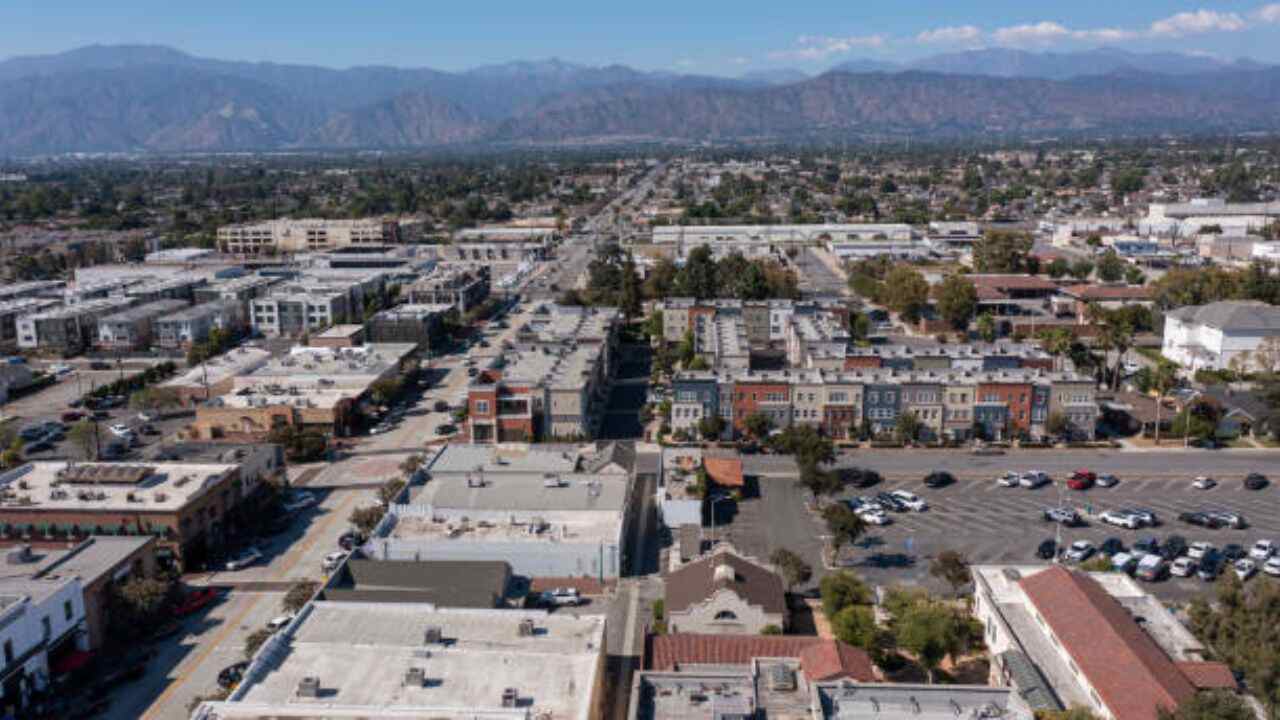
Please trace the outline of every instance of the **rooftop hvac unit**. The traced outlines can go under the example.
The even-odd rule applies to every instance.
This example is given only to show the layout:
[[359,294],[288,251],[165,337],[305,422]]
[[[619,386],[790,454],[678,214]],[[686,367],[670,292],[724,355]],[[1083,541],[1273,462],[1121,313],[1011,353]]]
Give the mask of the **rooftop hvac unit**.
[[770,686],[772,690],[789,692],[797,690],[797,680],[795,670],[784,665],[777,665],[770,669]]
[[420,688],[424,686],[425,682],[425,672],[424,668],[418,667],[409,667],[405,673],[403,683],[404,687],[415,687]]
[[320,679],[316,676],[305,676],[299,682],[297,692],[297,697],[314,698],[318,698],[320,690]]
[[519,698],[519,695],[517,689],[508,687],[503,690],[501,698],[501,707],[506,708],[513,708],[517,706]]
[[424,633],[424,644],[432,645],[435,644],[441,644],[443,641],[443,631],[441,626],[426,626]]
[[530,637],[534,635],[534,624],[533,620],[529,618],[525,618],[520,621],[517,628],[517,633],[518,637]]

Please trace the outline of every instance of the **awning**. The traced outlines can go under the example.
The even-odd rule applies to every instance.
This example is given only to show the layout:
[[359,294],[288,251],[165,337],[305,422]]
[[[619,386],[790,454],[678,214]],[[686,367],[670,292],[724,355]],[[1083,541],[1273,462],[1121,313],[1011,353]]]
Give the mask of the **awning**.
[[75,650],[63,656],[57,661],[51,665],[51,670],[54,675],[64,674],[72,672],[83,667],[89,663],[92,658],[92,653],[83,651]]

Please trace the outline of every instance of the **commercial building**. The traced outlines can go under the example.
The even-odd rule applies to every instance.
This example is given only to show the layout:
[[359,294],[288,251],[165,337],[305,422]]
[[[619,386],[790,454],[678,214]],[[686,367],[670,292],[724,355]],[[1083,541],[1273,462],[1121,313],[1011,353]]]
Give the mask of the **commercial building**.
[[[242,448],[243,458],[230,462],[163,462],[130,464],[47,462],[27,463],[0,475],[0,526],[8,539],[75,540],[97,534],[157,537],[157,556],[162,564],[189,569],[201,567],[209,553],[224,547],[240,527],[238,504],[255,492],[263,476],[276,472],[283,464],[277,447],[268,445],[253,449]],[[242,472],[243,465],[257,469],[252,475]]]
[[343,247],[399,244],[399,222],[376,219],[334,220],[326,219],[281,219],[263,222],[233,225],[220,227],[217,232],[217,241],[222,251],[235,254],[254,255],[282,252],[292,253],[325,251]]
[[270,351],[256,347],[241,345],[221,355],[213,357],[198,365],[187,369],[181,374],[164,381],[160,386],[176,393],[180,402],[187,406],[233,391],[235,387],[235,378],[267,365],[272,356]]
[[985,626],[984,640],[995,661],[992,666],[993,681],[1009,683],[1038,710],[1057,710],[1080,706],[1103,718],[1118,720],[1156,720],[1161,709],[1173,710],[1202,690],[1236,688],[1235,680],[1227,665],[1206,661],[1209,651],[1186,630],[1165,606],[1122,573],[1088,573],[1057,566],[977,566],[972,569],[975,582],[974,616]]
[[382,559],[473,560],[505,561],[514,574],[526,577],[583,577],[605,580],[619,576],[632,496],[631,476],[592,472],[579,459],[562,452],[492,453],[484,447],[449,445],[427,467],[428,482],[413,488],[407,504],[391,506],[392,521],[383,535],[373,538],[364,548],[371,557]]
[[83,301],[45,310],[20,317],[16,320],[17,343],[20,348],[68,356],[76,355],[96,345],[99,338],[99,320],[103,317],[119,312],[134,305],[134,300],[117,296]]
[[233,299],[220,299],[181,309],[152,319],[152,341],[156,346],[170,348],[184,348],[207,341],[215,328],[226,333],[237,335],[246,330],[248,326],[245,305]]
[[126,350],[149,349],[155,338],[154,325],[158,318],[168,317],[188,307],[187,301],[178,299],[165,299],[131,307],[119,312],[104,316],[99,319],[98,336],[98,347],[105,349]]
[[410,343],[424,349],[434,349],[443,338],[446,327],[446,320],[457,312],[451,304],[404,304],[378,312],[365,323],[365,334],[370,342],[385,343]]
[[[319,599],[337,602],[355,602],[424,603],[439,607],[474,608],[496,608],[508,606],[509,593],[519,588],[514,584],[510,565],[502,561],[465,561],[377,560],[350,556],[342,565],[334,577],[325,585]],[[509,598],[523,604],[524,596]]]
[[483,302],[490,295],[490,268],[486,265],[469,268],[437,268],[433,274],[409,286],[407,293],[410,302],[416,304],[454,305],[460,313],[464,313]]
[[1179,237],[1192,237],[1208,226],[1216,226],[1226,234],[1239,235],[1262,230],[1280,217],[1280,203],[1229,203],[1221,199],[1199,198],[1185,203],[1150,203],[1148,210],[1148,216],[1139,222],[1139,231],[1144,235],[1157,234]]
[[351,305],[348,293],[341,289],[331,287],[294,288],[292,290],[280,288],[263,297],[255,298],[250,304],[250,325],[255,332],[271,336],[299,337],[304,333],[346,321],[360,310]]
[[748,258],[780,253],[786,246],[802,246],[822,243],[839,248],[886,248],[893,250],[918,247],[911,226],[903,224],[812,224],[807,225],[687,226],[657,226],[652,229],[652,241],[655,245],[670,248],[675,257],[683,259],[695,248],[706,245],[715,257],[722,257],[736,251]]
[[[55,573],[34,578],[24,573],[15,577],[0,579],[0,645],[4,649],[3,664],[0,668],[0,705],[12,716],[36,715],[34,707],[52,689],[51,682],[55,666],[65,658],[88,650],[83,586],[79,577]],[[30,562],[25,548],[10,549],[7,560],[10,564]]]
[[193,715],[193,720],[298,720],[321,717],[378,720],[429,718],[444,720],[533,720],[540,718],[595,720],[605,717],[605,617],[515,610],[443,609],[416,603],[368,603],[319,601],[308,604],[294,621],[267,640],[245,672],[241,682],[225,701],[202,704]]
[[1280,308],[1257,301],[1222,301],[1200,306],[1186,306],[1166,313],[1162,352],[1164,357],[1192,371],[1203,369],[1234,369],[1248,372],[1261,370],[1274,371],[1280,368]]

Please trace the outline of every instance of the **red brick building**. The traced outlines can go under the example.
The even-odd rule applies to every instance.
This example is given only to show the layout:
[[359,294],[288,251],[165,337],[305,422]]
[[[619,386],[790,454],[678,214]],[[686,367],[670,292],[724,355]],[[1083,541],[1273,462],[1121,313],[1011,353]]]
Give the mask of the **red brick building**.
[[735,383],[733,399],[733,418],[735,430],[740,433],[745,433],[745,419],[752,414],[759,412],[769,416],[774,428],[787,427],[790,423],[790,402],[791,384],[784,382],[762,381],[751,381]]
[[1030,383],[1003,382],[999,383],[980,383],[975,397],[978,403],[998,403],[1007,406],[1009,432],[1030,431],[1032,414],[1032,387]]

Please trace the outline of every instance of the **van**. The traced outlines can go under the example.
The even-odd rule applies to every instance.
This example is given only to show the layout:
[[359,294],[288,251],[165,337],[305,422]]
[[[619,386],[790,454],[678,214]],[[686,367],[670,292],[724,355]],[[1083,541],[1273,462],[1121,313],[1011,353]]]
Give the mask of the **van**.
[[1168,570],[1168,564],[1163,558],[1158,555],[1152,554],[1147,554],[1139,561],[1135,575],[1139,580],[1150,582],[1158,581],[1166,577]]

